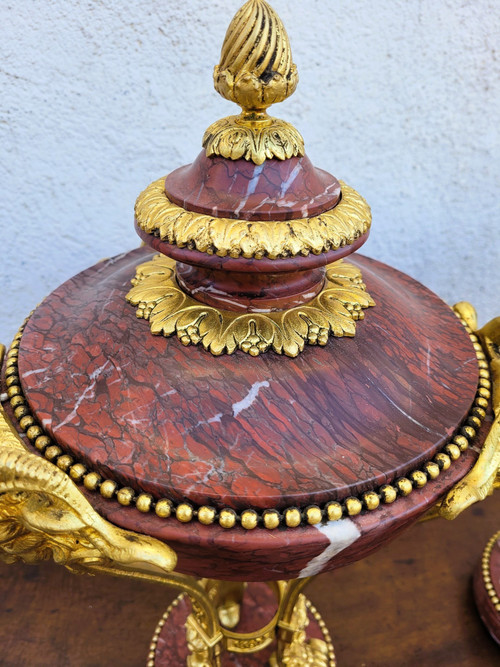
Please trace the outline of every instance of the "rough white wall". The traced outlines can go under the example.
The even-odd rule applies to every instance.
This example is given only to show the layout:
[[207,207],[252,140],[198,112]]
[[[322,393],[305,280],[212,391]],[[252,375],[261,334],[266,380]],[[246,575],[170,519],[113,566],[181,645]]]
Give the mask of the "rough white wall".
[[[8,342],[27,313],[51,290],[68,277],[103,258],[137,246],[132,224],[134,199],[147,183],[196,157],[204,129],[217,118],[233,112],[231,104],[219,98],[212,87],[212,72],[228,22],[242,1],[238,0],[167,0],[161,3],[150,0],[4,0],[0,6],[0,103],[1,187],[0,340]],[[373,236],[363,251],[394,265],[427,284],[449,302],[466,299],[477,305],[481,322],[500,313],[500,189],[499,92],[500,2],[491,0],[273,0],[289,31],[301,78],[298,92],[273,112],[294,122],[304,135],[311,160],[359,189],[373,207]]]

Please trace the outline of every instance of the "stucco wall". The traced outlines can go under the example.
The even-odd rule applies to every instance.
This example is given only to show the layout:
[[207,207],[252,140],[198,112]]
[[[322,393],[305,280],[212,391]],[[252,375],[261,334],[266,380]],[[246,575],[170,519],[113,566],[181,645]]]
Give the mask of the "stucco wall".
[[[0,5],[0,105],[1,187],[0,340],[7,343],[24,317],[48,292],[75,273],[100,259],[137,246],[132,224],[134,198],[148,182],[189,161],[198,153],[203,130],[215,119],[233,112],[232,105],[219,98],[212,87],[212,72],[228,22],[241,0],[140,1],[96,0],[10,0]],[[372,206],[374,222],[372,236],[363,251],[398,267],[428,285],[449,302],[466,299],[477,305],[481,322],[500,313],[500,220],[499,89],[500,3],[494,0],[377,0],[273,0],[287,27],[301,77],[298,93],[273,112],[295,123],[304,135],[311,160],[359,189]]]

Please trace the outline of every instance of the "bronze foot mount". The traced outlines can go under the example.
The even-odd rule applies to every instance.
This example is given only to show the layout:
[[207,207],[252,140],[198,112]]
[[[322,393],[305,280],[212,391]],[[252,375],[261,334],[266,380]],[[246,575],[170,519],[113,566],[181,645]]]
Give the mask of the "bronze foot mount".
[[[214,614],[213,622],[218,628],[217,636],[211,639],[207,636],[202,618],[197,612],[196,605],[183,594],[176,598],[162,617],[153,636],[147,663],[148,667],[161,667],[169,665],[186,665],[190,667],[250,667],[267,664],[271,667],[335,667],[336,661],[330,636],[323,619],[302,592],[310,579],[249,584],[204,580],[200,582],[210,600]],[[178,628],[185,628],[185,632],[179,632]],[[256,623],[261,629],[255,630]]]

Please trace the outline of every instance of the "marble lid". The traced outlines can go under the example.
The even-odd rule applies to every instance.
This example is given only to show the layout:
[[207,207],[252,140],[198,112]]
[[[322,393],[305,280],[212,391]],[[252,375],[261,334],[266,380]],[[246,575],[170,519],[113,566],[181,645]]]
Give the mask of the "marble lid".
[[19,372],[23,391],[39,423],[55,442],[91,469],[136,491],[150,493],[155,498],[237,510],[303,508],[362,494],[404,476],[430,460],[450,441],[467,416],[476,395],[478,376],[477,356],[467,333],[451,310],[423,286],[391,268],[356,254],[351,261],[364,270],[365,281],[379,304],[359,326],[355,338],[331,340],[325,348],[309,347],[294,360],[269,353],[254,359],[240,352],[215,359],[198,347],[185,347],[177,340],[148,334],[142,321],[132,317],[125,296],[135,264],[151,257],[150,249],[142,248],[84,271],[50,294],[32,315],[22,336],[19,353]]

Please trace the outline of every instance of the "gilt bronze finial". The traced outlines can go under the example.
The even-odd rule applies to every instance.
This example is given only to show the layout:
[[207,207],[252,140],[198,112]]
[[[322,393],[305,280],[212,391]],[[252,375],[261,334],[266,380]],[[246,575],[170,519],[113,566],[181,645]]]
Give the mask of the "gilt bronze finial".
[[304,144],[302,136],[291,124],[269,116],[266,111],[269,106],[284,100],[294,92],[298,83],[297,67],[293,62],[289,39],[281,19],[265,0],[248,0],[235,15],[228,28],[222,48],[220,63],[214,69],[214,84],[217,91],[225,98],[240,105],[243,112],[238,116],[233,116],[217,121],[206,131],[203,141],[208,156],[219,155],[232,160],[243,158],[261,165],[266,159],[277,158],[282,160],[304,155]]
[[287,33],[280,18],[265,0],[249,0],[237,13],[230,24],[222,47],[220,64],[215,67],[214,76],[215,88],[223,97],[240,105],[246,117],[258,117],[272,104],[283,101],[295,91],[298,83],[297,67],[292,61],[291,49]]

